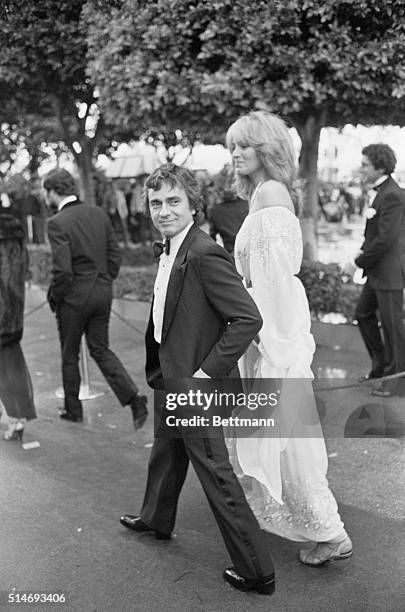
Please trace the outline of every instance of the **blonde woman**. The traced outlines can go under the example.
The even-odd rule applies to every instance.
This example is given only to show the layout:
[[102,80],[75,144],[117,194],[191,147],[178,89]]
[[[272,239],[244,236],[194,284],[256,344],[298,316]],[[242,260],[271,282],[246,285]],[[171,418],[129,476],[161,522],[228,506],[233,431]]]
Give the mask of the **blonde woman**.
[[322,565],[328,561],[349,558],[352,554],[352,544],[338,512],[337,504],[327,482],[327,453],[316,409],[311,382],[313,376],[311,368],[315,345],[310,329],[310,313],[304,288],[297,277],[302,259],[302,240],[298,214],[298,194],[295,188],[296,176],[294,147],[286,125],[280,118],[266,111],[256,111],[240,118],[227,131],[227,145],[231,151],[239,196],[249,201],[249,212],[237,236],[235,244],[235,259],[237,267],[263,318],[263,326],[257,339],[242,358],[240,365],[242,376],[251,381],[255,390],[277,389],[278,403],[272,414],[275,424],[274,430],[256,430],[253,437],[238,437],[234,445],[236,454],[233,458],[242,477],[241,482],[252,508],[264,529],[292,540],[313,543],[312,547],[299,551],[299,561],[312,566]]

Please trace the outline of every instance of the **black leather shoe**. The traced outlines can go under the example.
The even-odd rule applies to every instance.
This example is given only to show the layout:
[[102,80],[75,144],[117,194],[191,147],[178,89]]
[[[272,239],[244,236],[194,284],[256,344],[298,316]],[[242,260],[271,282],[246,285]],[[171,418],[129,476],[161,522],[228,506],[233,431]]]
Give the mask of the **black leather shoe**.
[[380,389],[377,388],[372,391],[371,394],[378,397],[392,397],[396,395],[397,394],[387,389],[380,388]]
[[155,538],[159,540],[171,540],[171,534],[165,534],[161,532],[155,530],[151,528],[144,523],[139,516],[133,515],[125,515],[120,517],[120,523],[127,528],[131,530],[136,532],[141,533],[149,532],[155,534]]
[[136,394],[132,399],[129,405],[132,413],[135,431],[139,429],[143,426],[146,421],[148,413],[147,408],[147,397],[143,395]]
[[371,371],[370,373],[359,377],[358,382],[364,382],[373,379],[377,379],[383,376],[383,374],[378,372]]
[[59,417],[64,420],[67,420],[73,422],[83,422],[83,418],[82,416],[78,416],[70,413],[65,410],[60,410],[59,413]]
[[247,579],[237,573],[233,567],[224,570],[223,575],[224,580],[233,587],[241,591],[255,591],[260,594],[269,595],[273,594],[275,590],[275,580],[274,575],[258,579]]

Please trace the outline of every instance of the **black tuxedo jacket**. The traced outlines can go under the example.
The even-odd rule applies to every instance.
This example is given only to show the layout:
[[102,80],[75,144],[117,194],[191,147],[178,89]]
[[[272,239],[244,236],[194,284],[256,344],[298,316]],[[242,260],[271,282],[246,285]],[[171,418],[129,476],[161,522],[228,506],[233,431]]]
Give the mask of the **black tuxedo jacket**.
[[244,287],[228,253],[195,225],[189,231],[178,252],[170,275],[165,306],[161,344],[155,342],[152,308],[146,333],[146,378],[151,387],[160,388],[163,379],[190,377],[199,367],[212,378],[239,377],[237,362],[261,327],[262,319],[254,302]]
[[364,273],[373,287],[379,290],[395,290],[402,289],[405,285],[405,194],[393,179],[390,177],[377,188],[377,193],[371,208],[376,211],[374,217],[367,220],[364,235],[365,239],[361,248],[363,252],[355,261],[358,266],[364,269]]
[[54,216],[48,220],[48,235],[52,251],[52,269],[51,282],[48,292],[48,300],[53,311],[63,301],[79,310],[84,306],[97,280],[111,284],[118,273],[121,259],[119,248],[109,218],[101,208],[84,204],[77,200],[67,204]]

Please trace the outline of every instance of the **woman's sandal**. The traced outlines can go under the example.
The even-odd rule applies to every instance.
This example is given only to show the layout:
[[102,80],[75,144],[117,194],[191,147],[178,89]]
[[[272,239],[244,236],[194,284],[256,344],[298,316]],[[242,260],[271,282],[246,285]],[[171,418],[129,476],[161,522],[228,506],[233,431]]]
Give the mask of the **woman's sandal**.
[[353,554],[353,549],[352,542],[347,534],[344,539],[339,541],[320,542],[312,549],[299,550],[298,554],[298,559],[304,564],[313,567],[318,567],[330,561],[349,559]]
[[17,440],[17,439],[22,442],[23,438],[24,428],[24,423],[19,420],[15,419],[9,419],[9,423],[8,428],[4,435],[4,439],[8,441]]

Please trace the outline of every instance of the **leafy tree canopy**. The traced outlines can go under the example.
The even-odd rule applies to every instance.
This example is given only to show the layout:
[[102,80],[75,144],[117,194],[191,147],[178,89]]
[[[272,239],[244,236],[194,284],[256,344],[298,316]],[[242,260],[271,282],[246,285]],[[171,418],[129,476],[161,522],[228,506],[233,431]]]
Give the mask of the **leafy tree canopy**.
[[89,199],[93,200],[92,183],[93,160],[101,145],[105,145],[105,126],[98,109],[94,87],[86,73],[87,59],[86,25],[82,19],[82,10],[86,0],[36,0],[32,2],[22,2],[18,0],[3,0],[0,15],[0,42],[2,50],[0,57],[0,84],[5,84],[9,91],[8,100],[18,109],[11,124],[18,125],[23,123],[28,131],[38,130],[41,119],[44,132],[49,126],[48,138],[53,140],[55,136],[51,119],[56,122],[60,137],[68,147],[78,165],[83,187]]
[[348,122],[403,122],[405,85],[405,2],[401,0],[258,0],[247,2],[243,0],[124,0],[112,3],[101,0],[88,0],[85,16],[89,25],[90,74],[98,85],[101,106],[109,121],[136,129],[153,125],[172,130],[182,126],[210,141],[222,140],[225,127],[240,114],[252,108],[264,106],[285,116],[301,131],[311,116],[323,125],[342,125]]
[[38,0],[34,3],[22,3],[18,0],[4,0],[1,16],[1,29],[2,55],[0,65],[0,74],[3,80],[7,80],[17,87],[30,89],[33,100],[38,100],[37,96],[45,93],[52,95],[64,96],[66,103],[85,102],[89,104],[94,103],[93,87],[85,74],[87,45],[85,28],[80,18],[84,0],[71,0],[67,3],[60,0]]
[[405,77],[405,0],[235,0],[123,0],[110,3],[106,0],[88,0],[84,14],[89,27],[89,74],[99,88],[99,103],[108,121],[135,131],[153,126],[164,132],[184,129],[208,142],[222,142],[227,126],[241,114],[253,108],[267,108],[284,116],[296,127],[301,138],[300,174],[306,181],[304,243],[304,251],[309,258],[316,258],[315,222],[317,206],[317,163],[320,132],[323,126],[339,126],[348,123],[404,123]]

